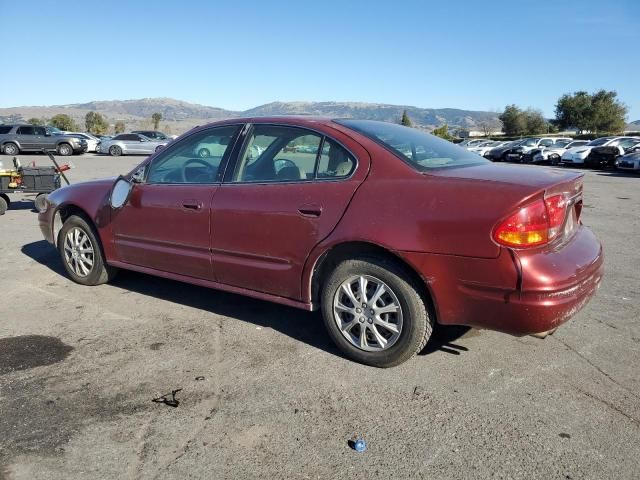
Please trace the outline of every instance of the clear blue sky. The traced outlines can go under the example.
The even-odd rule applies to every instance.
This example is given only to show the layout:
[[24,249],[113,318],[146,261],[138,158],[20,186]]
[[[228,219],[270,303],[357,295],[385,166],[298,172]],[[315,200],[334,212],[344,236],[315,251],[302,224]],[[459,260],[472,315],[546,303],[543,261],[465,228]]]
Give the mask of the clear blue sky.
[[0,106],[65,104],[87,101],[165,96],[230,109],[244,109],[277,100],[356,101],[500,111],[508,103],[540,108],[551,117],[558,96],[575,90],[615,89],[630,109],[629,120],[640,119],[640,0],[576,1],[569,0],[443,1],[304,1],[254,0],[232,1],[117,1],[105,2],[0,0],[2,59]]

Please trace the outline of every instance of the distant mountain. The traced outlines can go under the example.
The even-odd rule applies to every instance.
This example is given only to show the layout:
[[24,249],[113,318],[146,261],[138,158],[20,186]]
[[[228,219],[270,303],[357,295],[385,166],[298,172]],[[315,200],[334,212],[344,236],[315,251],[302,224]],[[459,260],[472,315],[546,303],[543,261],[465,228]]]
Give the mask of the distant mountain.
[[640,120],[636,120],[631,122],[626,125],[625,131],[630,132],[639,132],[640,130]]
[[93,101],[85,103],[49,106],[31,106],[7,108],[0,109],[0,122],[12,122],[25,121],[31,118],[40,118],[47,119],[59,113],[65,113],[72,117],[79,125],[83,125],[85,115],[90,111],[95,111],[105,116],[111,124],[119,120],[124,121],[128,129],[141,128],[150,128],[152,114],[158,112],[162,114],[161,128],[169,133],[180,133],[196,125],[212,121],[240,116],[289,115],[317,115],[331,117],[370,119],[398,123],[405,109],[415,125],[431,130],[445,123],[454,128],[480,130],[484,127],[499,128],[498,113],[493,112],[465,110],[449,108],[435,109],[396,105],[352,102],[274,102],[243,111],[236,111],[190,103],[170,98],[146,98],[135,100]]

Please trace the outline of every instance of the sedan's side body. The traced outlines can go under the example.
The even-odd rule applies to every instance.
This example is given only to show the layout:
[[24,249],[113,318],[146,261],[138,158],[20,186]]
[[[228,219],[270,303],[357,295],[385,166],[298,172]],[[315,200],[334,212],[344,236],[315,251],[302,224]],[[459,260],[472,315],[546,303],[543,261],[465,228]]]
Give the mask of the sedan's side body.
[[[380,261],[414,285],[438,323],[471,325],[521,335],[554,329],[578,311],[595,292],[603,273],[603,254],[599,241],[579,222],[582,208],[582,175],[574,172],[490,163],[471,153],[468,165],[419,171],[397,151],[369,134],[364,123],[323,119],[278,117],[228,120],[192,130],[150,157],[127,176],[133,184],[128,202],[120,209],[111,208],[109,201],[113,179],[59,189],[50,196],[50,208],[39,216],[44,237],[61,248],[58,233],[65,220],[77,214],[93,223],[107,264],[270,300],[308,310],[318,309],[322,303],[326,321],[327,285],[338,268],[350,259]],[[568,212],[557,240],[529,248],[510,248],[496,241],[495,229],[514,213],[560,195]],[[218,142],[218,158],[200,158],[194,151],[204,142]],[[266,157],[282,166],[273,176],[259,176]],[[341,346],[353,359],[388,367],[399,360],[377,362]],[[181,168],[162,168],[163,162],[184,162]],[[361,345],[367,345],[366,326],[359,329]],[[266,139],[276,138],[283,131],[283,141],[261,144]],[[379,340],[381,346],[397,338],[391,334]],[[414,159],[423,152],[412,147]],[[363,276],[360,302],[365,297]],[[305,167],[307,157],[316,163]],[[382,322],[392,332],[395,326]],[[346,309],[355,312],[359,304]]]

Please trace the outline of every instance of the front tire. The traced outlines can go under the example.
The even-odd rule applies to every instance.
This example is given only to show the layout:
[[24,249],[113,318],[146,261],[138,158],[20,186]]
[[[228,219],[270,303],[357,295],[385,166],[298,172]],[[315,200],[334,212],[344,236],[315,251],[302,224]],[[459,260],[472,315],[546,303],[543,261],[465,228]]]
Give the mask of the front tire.
[[34,201],[34,206],[36,210],[40,213],[42,213],[46,211],[47,205],[47,194],[43,193],[39,193],[36,197]]
[[3,148],[5,154],[8,155],[15,155],[19,154],[19,147],[14,143],[9,143],[5,144]]
[[63,143],[58,146],[57,151],[59,155],[64,156],[71,156],[73,153],[73,149],[70,144]]
[[208,149],[206,148],[202,148],[198,150],[198,156],[201,158],[208,158],[210,155],[210,153]]
[[0,195],[0,216],[5,214],[8,209],[9,205],[9,203],[5,197]]
[[93,286],[107,283],[116,275],[117,269],[106,265],[100,242],[92,226],[82,217],[74,215],[67,219],[63,225],[58,237],[58,249],[65,269],[74,282],[84,285]]
[[322,310],[324,322],[330,336],[339,349],[350,359],[367,365],[384,368],[398,365],[408,360],[424,348],[431,334],[433,325],[424,299],[419,291],[420,287],[409,280],[406,271],[396,263],[384,259],[370,258],[347,259],[338,264],[325,281],[321,295]]
[[109,154],[112,156],[118,156],[122,155],[122,150],[120,146],[114,145],[109,148]]

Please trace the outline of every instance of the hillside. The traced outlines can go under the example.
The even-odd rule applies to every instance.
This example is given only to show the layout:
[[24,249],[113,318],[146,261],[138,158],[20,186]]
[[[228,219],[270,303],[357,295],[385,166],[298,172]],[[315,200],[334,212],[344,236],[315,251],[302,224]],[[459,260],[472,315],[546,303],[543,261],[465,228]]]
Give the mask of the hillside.
[[480,130],[484,125],[495,127],[499,125],[498,114],[493,112],[463,110],[450,108],[440,109],[420,108],[411,106],[350,102],[274,102],[243,111],[236,111],[190,103],[169,98],[146,98],[135,100],[94,101],[77,104],[46,106],[30,106],[7,108],[0,108],[0,121],[5,123],[23,121],[33,118],[48,119],[59,113],[67,114],[80,124],[84,125],[84,116],[90,111],[96,111],[105,116],[111,124],[118,120],[124,121],[128,129],[141,128],[149,128],[151,124],[150,118],[153,113],[158,112],[164,116],[160,127],[170,133],[180,133],[196,125],[221,119],[239,116],[286,115],[318,115],[332,117],[371,119],[392,122],[398,122],[405,109],[415,125],[431,129],[446,123],[451,127]]

